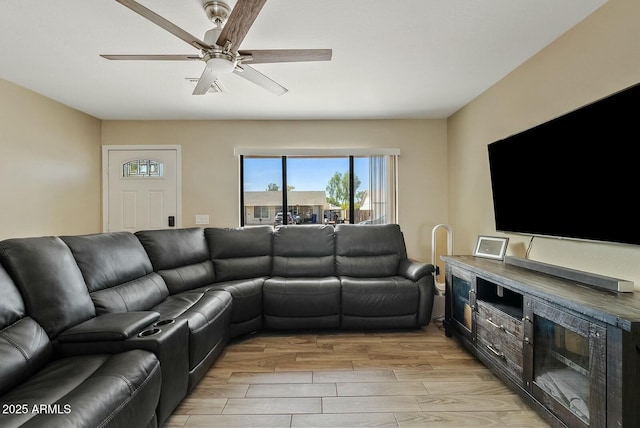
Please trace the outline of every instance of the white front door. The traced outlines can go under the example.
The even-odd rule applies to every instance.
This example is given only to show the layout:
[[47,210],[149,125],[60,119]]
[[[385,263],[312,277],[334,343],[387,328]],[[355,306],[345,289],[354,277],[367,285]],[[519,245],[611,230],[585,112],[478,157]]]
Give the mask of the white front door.
[[141,230],[173,228],[181,226],[180,209],[180,146],[147,147],[143,146],[103,146],[103,205],[103,228],[105,232],[126,231],[133,232]]

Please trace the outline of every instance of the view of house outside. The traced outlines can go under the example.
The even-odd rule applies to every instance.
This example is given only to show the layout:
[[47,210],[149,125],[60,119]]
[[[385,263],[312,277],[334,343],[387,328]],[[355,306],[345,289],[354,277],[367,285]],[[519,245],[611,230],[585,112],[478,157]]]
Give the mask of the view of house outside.
[[[286,162],[287,196],[287,224],[332,224],[348,222],[350,204],[349,181],[349,157],[288,157]],[[255,225],[275,225],[282,224],[285,213],[282,206],[282,175],[282,157],[244,157],[244,224],[248,226]],[[354,174],[355,202],[354,219],[356,223],[371,221],[369,194],[370,163],[368,157],[355,157],[354,162]]]

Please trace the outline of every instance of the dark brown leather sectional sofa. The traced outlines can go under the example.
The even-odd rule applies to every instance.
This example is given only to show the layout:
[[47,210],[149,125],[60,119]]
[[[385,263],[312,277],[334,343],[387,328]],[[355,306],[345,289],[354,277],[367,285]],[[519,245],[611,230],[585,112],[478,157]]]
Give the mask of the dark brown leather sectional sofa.
[[229,339],[263,329],[363,329],[418,328],[430,322],[434,291],[433,265],[408,260],[401,230],[397,225],[309,225],[228,229],[220,228],[194,228],[68,236],[7,239],[0,243],[0,427],[160,427],[211,366]]

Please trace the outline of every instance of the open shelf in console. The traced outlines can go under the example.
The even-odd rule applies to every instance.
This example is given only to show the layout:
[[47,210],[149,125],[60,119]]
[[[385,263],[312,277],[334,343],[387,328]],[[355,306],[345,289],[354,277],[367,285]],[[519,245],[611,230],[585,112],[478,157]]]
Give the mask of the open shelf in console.
[[477,293],[477,300],[480,300],[490,304],[497,309],[516,319],[523,319],[523,295],[514,291],[480,277],[477,277],[476,281]]

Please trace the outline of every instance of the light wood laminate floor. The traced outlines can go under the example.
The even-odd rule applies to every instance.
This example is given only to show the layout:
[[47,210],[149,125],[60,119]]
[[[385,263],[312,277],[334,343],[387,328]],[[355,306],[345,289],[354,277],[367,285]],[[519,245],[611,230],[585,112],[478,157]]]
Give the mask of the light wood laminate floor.
[[549,426],[515,394],[453,339],[432,323],[422,330],[361,332],[357,331],[303,332],[262,332],[231,341],[208,373],[175,411],[165,426],[170,428],[261,427],[390,427],[397,428],[420,427],[499,427],[504,428]]

